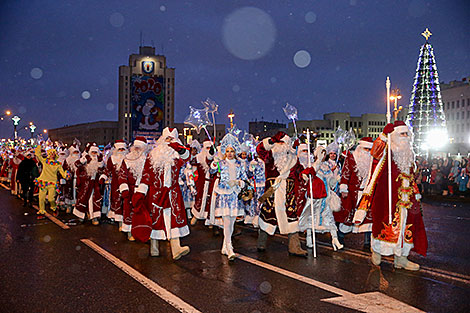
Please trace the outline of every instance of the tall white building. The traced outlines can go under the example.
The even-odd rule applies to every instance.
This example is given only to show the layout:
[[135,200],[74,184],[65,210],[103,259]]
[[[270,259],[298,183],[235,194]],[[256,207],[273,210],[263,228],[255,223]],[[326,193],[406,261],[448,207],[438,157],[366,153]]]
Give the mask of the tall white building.
[[441,83],[441,91],[444,110],[446,117],[448,133],[450,138],[450,143],[468,143],[470,139],[470,82],[465,78],[461,81],[451,81],[449,84]]
[[[357,139],[368,136],[372,137],[374,139],[378,137],[386,124],[386,118],[385,114],[367,113],[357,117],[349,115],[351,113],[334,112],[332,113],[324,114],[323,120],[300,120],[296,122],[297,128],[299,134],[305,133],[307,129],[318,134],[318,142],[328,144],[334,141],[334,132],[340,127],[344,130],[354,129]],[[288,123],[288,132],[291,136],[295,132],[292,123]]]
[[143,135],[150,138],[154,138],[160,135],[163,128],[168,126],[172,127],[174,123],[174,101],[175,69],[167,67],[166,57],[162,55],[155,55],[155,47],[141,46],[139,49],[139,54],[131,54],[129,57],[129,64],[120,66],[119,69],[119,100],[118,137],[130,142],[137,136]]

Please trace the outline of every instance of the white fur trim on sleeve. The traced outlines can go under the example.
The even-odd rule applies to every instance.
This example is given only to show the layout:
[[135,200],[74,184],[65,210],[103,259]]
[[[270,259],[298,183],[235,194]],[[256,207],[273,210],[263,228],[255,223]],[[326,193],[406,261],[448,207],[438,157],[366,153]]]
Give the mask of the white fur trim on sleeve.
[[418,200],[418,201],[422,199],[422,195],[418,193],[415,195],[416,200]]
[[145,195],[146,195],[149,187],[148,186],[148,185],[141,183],[135,190],[135,192],[139,192],[144,194]]
[[119,188],[120,193],[122,193],[124,191],[129,190],[128,184],[126,183],[124,183],[120,185]]
[[179,156],[183,159],[185,159],[189,158],[190,151],[189,153],[189,151],[185,149],[185,150],[184,154],[183,154]]
[[106,180],[109,178],[104,174],[102,174],[99,179],[99,180],[103,179]]
[[263,139],[263,145],[266,150],[271,150],[273,148],[274,144],[272,146],[269,142],[270,137]]
[[348,185],[344,184],[340,184],[339,188],[341,193],[348,193]]
[[215,170],[216,169],[218,168],[218,162],[216,161],[211,162],[211,166],[210,164],[211,169]]
[[387,135],[386,135],[383,133],[382,132],[379,136],[379,137],[382,141],[387,142]]

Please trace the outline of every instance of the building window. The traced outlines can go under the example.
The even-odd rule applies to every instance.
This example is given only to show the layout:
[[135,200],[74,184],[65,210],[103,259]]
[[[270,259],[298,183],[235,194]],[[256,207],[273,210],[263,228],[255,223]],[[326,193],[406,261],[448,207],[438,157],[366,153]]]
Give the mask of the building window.
[[459,112],[457,112],[456,115],[456,120],[459,120]]
[[447,102],[447,110],[451,109],[450,108],[450,102]]
[[452,106],[451,106],[453,110],[455,108],[455,104],[453,100],[452,102]]
[[456,108],[459,108],[460,106],[460,102],[458,99],[456,102]]

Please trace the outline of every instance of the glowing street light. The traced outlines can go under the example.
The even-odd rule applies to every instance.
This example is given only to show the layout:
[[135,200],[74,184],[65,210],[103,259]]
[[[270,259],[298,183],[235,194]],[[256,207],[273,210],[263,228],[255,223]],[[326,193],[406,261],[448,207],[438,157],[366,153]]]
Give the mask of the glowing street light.
[[21,119],[19,116],[15,115],[12,119],[14,127],[14,139],[17,140],[17,127],[19,123],[19,122]]
[[230,128],[233,128],[233,119],[235,116],[235,114],[234,114],[232,109],[231,108],[229,115],[228,113],[228,117],[230,120]]
[[30,122],[30,126],[29,127],[31,134],[31,139],[33,139],[34,135],[34,133],[37,127],[32,123],[34,122]]
[[394,108],[393,112],[394,120],[397,120],[398,114],[403,108],[402,106],[397,107],[397,101],[402,98],[401,93],[400,95],[400,91],[397,87],[397,89],[392,90],[392,95],[390,96],[390,100],[393,101],[394,101]]
[[0,120],[4,120],[5,115],[6,116],[10,116],[11,115],[11,111],[10,110],[6,110],[5,112],[6,113],[0,116]]

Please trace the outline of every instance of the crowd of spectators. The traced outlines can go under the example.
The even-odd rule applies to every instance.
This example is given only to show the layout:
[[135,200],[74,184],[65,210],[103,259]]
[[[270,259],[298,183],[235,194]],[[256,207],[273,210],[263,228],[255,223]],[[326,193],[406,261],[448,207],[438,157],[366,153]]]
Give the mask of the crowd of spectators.
[[432,195],[453,196],[466,197],[470,196],[470,183],[469,179],[470,165],[469,158],[439,158],[426,159],[421,157],[417,157],[418,174],[417,181],[420,191],[424,195]]

